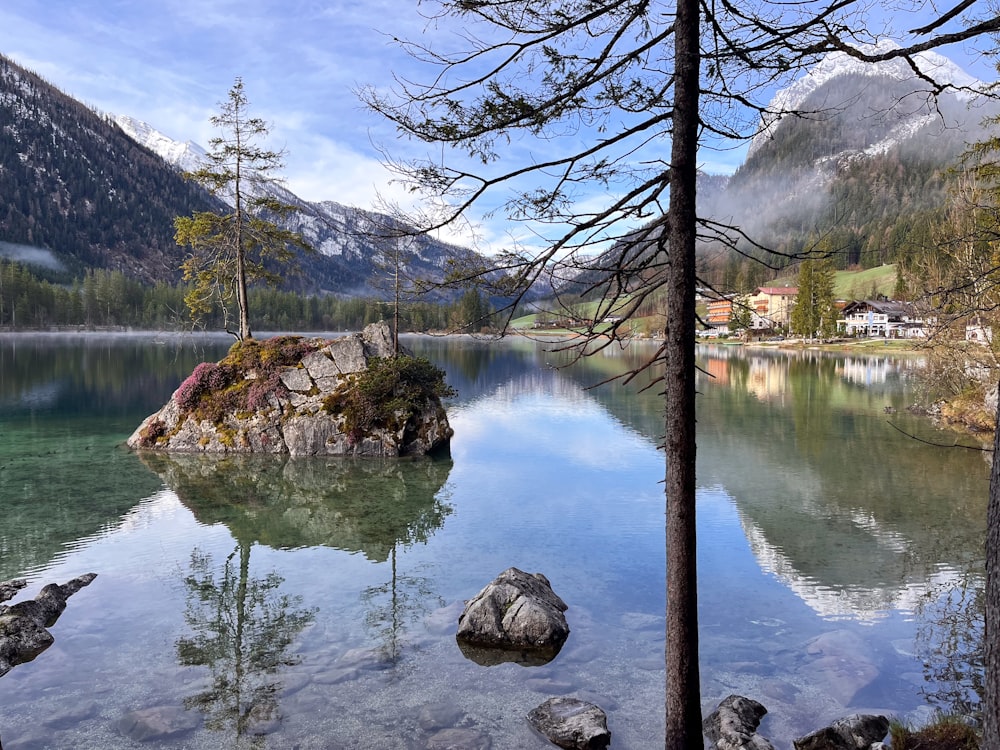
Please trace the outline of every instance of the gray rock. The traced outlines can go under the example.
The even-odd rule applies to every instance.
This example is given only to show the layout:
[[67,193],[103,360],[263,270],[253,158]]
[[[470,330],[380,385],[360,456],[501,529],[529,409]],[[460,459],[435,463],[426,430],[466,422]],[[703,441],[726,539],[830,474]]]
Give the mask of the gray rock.
[[0,677],[18,664],[31,661],[55,641],[46,628],[53,625],[65,608],[68,597],[91,583],[97,575],[93,573],[88,573],[61,585],[53,584],[46,585],[35,599],[22,601],[12,605],[0,605]]
[[14,579],[6,582],[0,582],[0,602],[8,601],[10,599],[20,590],[26,587],[27,583],[26,579]]
[[[160,411],[146,418],[126,442],[130,448],[145,450],[160,450],[179,453],[285,453],[295,456],[328,456],[339,455],[385,457],[424,455],[447,447],[453,433],[442,405],[436,398],[415,414],[399,414],[393,427],[373,428],[358,440],[351,439],[346,430],[344,416],[327,410],[328,399],[344,386],[347,378],[367,369],[372,358],[393,356],[390,327],[383,322],[367,326],[363,332],[333,340],[320,349],[305,356],[299,366],[289,367],[280,373],[281,386],[268,393],[262,405],[250,414],[233,409],[216,422],[197,419],[182,410],[174,395]],[[256,377],[256,373],[247,373],[246,378]]]
[[717,750],[773,750],[773,745],[756,732],[762,718],[768,710],[761,704],[751,699],[736,695],[731,695],[722,700],[717,709],[703,720],[703,728],[705,735],[714,742]]
[[308,393],[314,386],[314,382],[307,370],[303,368],[288,368],[282,372],[280,377],[282,382],[288,390],[304,393]]
[[197,728],[201,723],[198,715],[175,705],[163,705],[132,711],[121,718],[118,723],[118,728],[122,735],[137,742],[159,741],[178,736]]
[[608,747],[612,736],[607,727],[607,718],[605,712],[595,705],[572,697],[556,697],[548,700],[528,713],[527,719],[533,728],[555,745],[568,750],[598,750]]
[[890,723],[887,717],[879,715],[855,714],[839,720],[828,726],[793,741],[795,750],[868,750],[874,743],[882,741],[887,735]]
[[312,380],[319,381],[325,378],[337,378],[341,373],[329,352],[329,346],[323,349],[305,356],[302,361],[303,366]]
[[337,339],[325,349],[339,372],[344,375],[360,372],[367,367],[367,361],[364,344],[359,338],[349,336]]
[[530,663],[532,655],[538,655],[544,664],[558,653],[570,632],[564,613],[568,606],[553,592],[548,580],[541,573],[529,574],[515,568],[510,568],[503,572],[468,602],[459,619],[456,637],[465,654],[479,663],[484,663],[477,656],[482,649],[508,652],[512,658],[500,660]]

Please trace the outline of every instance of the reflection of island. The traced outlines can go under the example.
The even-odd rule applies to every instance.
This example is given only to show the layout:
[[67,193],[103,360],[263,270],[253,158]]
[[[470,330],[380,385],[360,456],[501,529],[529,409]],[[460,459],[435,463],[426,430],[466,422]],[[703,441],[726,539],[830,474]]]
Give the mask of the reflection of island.
[[183,666],[205,666],[211,671],[211,681],[206,689],[186,700],[186,704],[204,712],[208,729],[233,734],[233,748],[249,737],[251,746],[261,746],[261,736],[274,730],[280,720],[278,700],[282,686],[280,669],[296,661],[288,652],[297,634],[313,620],[316,611],[300,608],[301,598],[278,594],[283,579],[272,572],[260,579],[250,576],[250,546],[241,542],[225,561],[220,576],[216,578],[212,557],[196,550],[192,553],[191,574],[184,579],[189,594],[184,618],[194,633],[177,641],[178,659]]
[[224,456],[151,454],[141,457],[148,467],[158,474],[202,524],[224,523],[241,544],[259,543],[276,548],[327,546],[351,552],[360,551],[371,561],[386,562],[396,545],[426,541],[452,510],[436,498],[450,473],[451,461],[354,460],[339,458],[292,459],[276,456]]
[[313,620],[315,611],[301,608],[301,599],[278,594],[282,579],[273,573],[260,578],[251,575],[251,550],[257,544],[279,549],[326,545],[349,552],[361,551],[372,562],[392,561],[391,578],[385,585],[368,589],[364,595],[371,608],[366,623],[383,642],[384,658],[394,661],[398,658],[404,624],[424,611],[430,598],[424,580],[397,572],[397,548],[427,540],[452,510],[437,498],[450,473],[451,461],[413,460],[292,459],[286,456],[236,455],[232,456],[144,454],[141,459],[166,483],[202,524],[226,524],[236,541],[236,548],[219,570],[210,557],[195,550],[187,578],[188,600],[185,618],[193,633],[176,641],[181,664],[208,667],[212,675],[208,688],[189,698],[188,704],[205,712],[209,729],[234,733],[236,744],[246,741],[253,747],[280,722],[281,667],[295,663],[288,651],[298,633]]

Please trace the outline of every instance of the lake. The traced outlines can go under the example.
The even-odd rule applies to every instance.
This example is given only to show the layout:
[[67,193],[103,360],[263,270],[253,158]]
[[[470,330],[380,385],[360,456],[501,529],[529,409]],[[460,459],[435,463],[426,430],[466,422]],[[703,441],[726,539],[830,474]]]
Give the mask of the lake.
[[[26,576],[30,584],[14,601],[36,596],[42,585],[95,571],[97,580],[74,595],[53,628],[54,646],[0,678],[0,735],[4,748],[428,748],[458,736],[467,748],[549,748],[524,721],[528,711],[554,695],[578,695],[606,709],[616,750],[662,747],[664,583],[663,405],[656,386],[594,385],[639,363],[656,349],[649,341],[609,349],[568,367],[569,355],[523,337],[494,343],[465,338],[406,337],[404,344],[442,367],[459,394],[447,405],[454,432],[450,460],[403,462],[137,456],[121,445],[138,423],[161,405],[199,361],[221,359],[232,340],[226,336],[0,336],[0,580]],[[754,349],[721,345],[699,347],[698,460],[698,536],[702,683],[706,714],[731,692],[747,695],[770,709],[759,731],[778,748],[834,719],[856,712],[878,712],[921,723],[938,710],[969,710],[981,681],[982,573],[989,468],[981,451],[930,445],[972,442],[906,412],[918,388],[919,358]],[[453,636],[463,602],[510,566],[545,574],[566,604],[571,636],[556,658],[543,666],[482,666],[464,657]],[[124,735],[151,708],[175,732],[140,742]]]

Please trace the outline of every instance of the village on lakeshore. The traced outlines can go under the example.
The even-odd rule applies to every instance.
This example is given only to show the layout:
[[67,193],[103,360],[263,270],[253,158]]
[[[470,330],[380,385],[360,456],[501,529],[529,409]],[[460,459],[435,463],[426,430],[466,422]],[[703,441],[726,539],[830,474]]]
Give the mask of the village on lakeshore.
[[[921,295],[919,299],[894,298],[893,281],[896,277],[895,266],[887,266],[859,271],[838,271],[824,301],[811,289],[803,290],[789,277],[762,284],[745,293],[727,292],[701,286],[697,294],[697,337],[702,340],[739,344],[823,345],[876,343],[897,348],[918,348],[945,335],[951,341],[964,341],[971,345],[990,346],[993,339],[992,325],[980,315],[958,316],[945,312],[931,296]],[[540,332],[554,332],[605,327],[607,331],[627,325],[636,337],[658,338],[663,336],[662,322],[642,321],[638,324],[613,315],[605,315],[596,320],[588,315],[589,310],[581,305],[578,317],[534,315],[513,321],[512,327]],[[796,307],[803,304],[810,315],[796,315]]]

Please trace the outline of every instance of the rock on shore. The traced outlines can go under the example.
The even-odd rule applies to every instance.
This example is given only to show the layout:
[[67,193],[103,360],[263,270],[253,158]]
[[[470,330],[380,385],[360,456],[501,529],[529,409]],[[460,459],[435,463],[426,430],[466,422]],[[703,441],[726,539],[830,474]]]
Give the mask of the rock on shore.
[[[54,642],[54,638],[47,630],[65,609],[67,598],[91,583],[97,577],[93,572],[73,579],[64,584],[47,584],[35,599],[22,601],[12,605],[0,605],[0,677],[17,665],[31,661]],[[17,590],[25,586],[23,578],[0,584],[0,602],[12,597]]]

